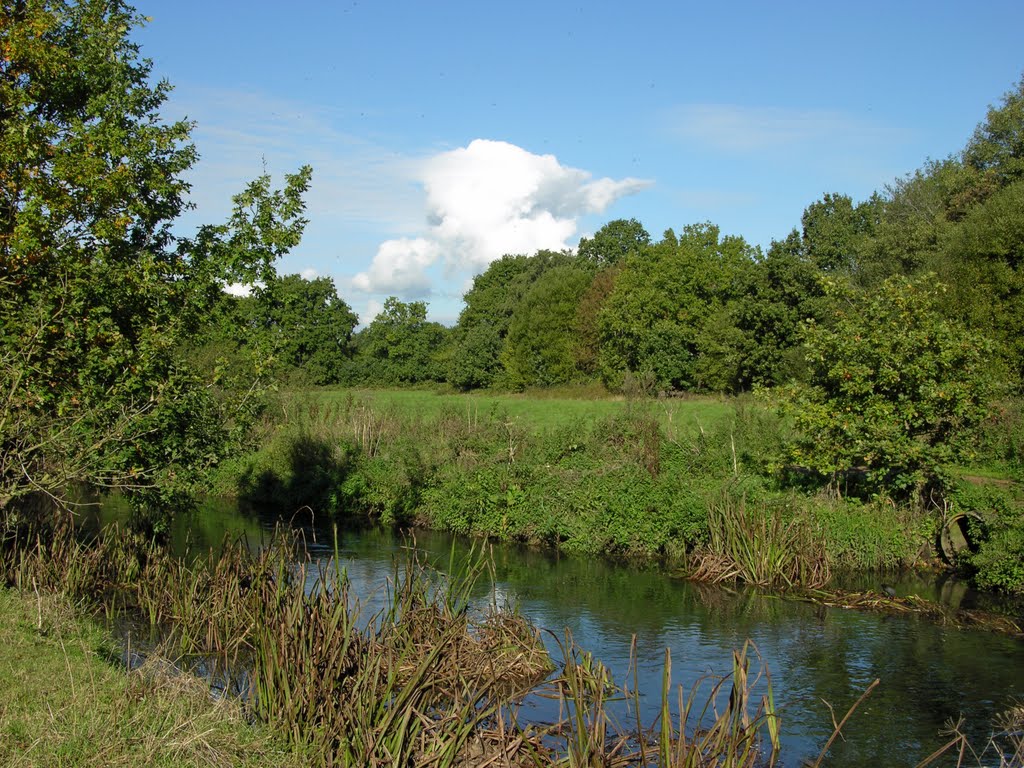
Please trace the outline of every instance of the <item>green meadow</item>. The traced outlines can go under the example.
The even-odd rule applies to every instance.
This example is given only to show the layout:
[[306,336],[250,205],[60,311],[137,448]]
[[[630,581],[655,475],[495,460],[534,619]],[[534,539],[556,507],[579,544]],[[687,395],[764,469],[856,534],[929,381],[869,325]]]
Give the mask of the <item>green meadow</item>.
[[443,414],[460,414],[470,421],[485,418],[511,421],[534,434],[580,425],[592,425],[602,420],[630,415],[642,409],[657,419],[663,428],[697,433],[720,424],[733,413],[736,398],[693,395],[640,400],[607,393],[602,387],[587,386],[535,389],[520,393],[480,392],[457,393],[437,388],[326,388],[309,390],[302,397],[313,403],[336,406],[356,398],[376,408],[403,416],[429,421]]

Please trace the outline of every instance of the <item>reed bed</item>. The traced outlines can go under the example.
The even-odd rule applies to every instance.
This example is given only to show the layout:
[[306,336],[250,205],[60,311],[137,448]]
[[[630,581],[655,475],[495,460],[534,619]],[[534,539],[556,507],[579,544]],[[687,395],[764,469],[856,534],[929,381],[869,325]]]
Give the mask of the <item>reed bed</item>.
[[441,579],[412,554],[396,571],[385,610],[364,620],[342,568],[317,567],[303,559],[294,539],[281,531],[267,548],[253,552],[240,541],[198,560],[176,559],[154,544],[115,528],[88,543],[78,539],[69,525],[25,536],[0,552],[0,571],[6,584],[28,591],[51,590],[109,615],[129,611],[161,636],[160,652],[176,657],[193,653],[226,663],[243,679],[250,714],[277,727],[296,742],[312,746],[326,765],[454,765],[466,753],[472,737],[497,717],[498,708],[531,688],[552,669],[537,632],[522,616],[496,608],[480,616],[470,610],[468,596],[487,559],[477,556],[455,578]]
[[687,568],[690,579],[715,583],[741,581],[750,585],[783,589],[799,586],[814,588],[826,584],[832,576],[824,539],[816,534],[809,522],[798,514],[788,514],[783,510],[764,504],[748,504],[744,497],[726,493],[709,508],[709,542],[688,557]]
[[[672,682],[672,658],[666,650],[659,710],[651,723],[642,722],[634,649],[633,686],[617,683],[608,669],[566,635],[556,642],[561,660],[553,664],[537,630],[517,613],[493,604],[485,612],[472,609],[473,586],[488,573],[489,559],[481,549],[460,567],[453,561],[445,578],[426,566],[411,547],[388,584],[386,608],[365,617],[337,557],[329,566],[310,563],[294,538],[280,531],[270,546],[254,551],[239,541],[196,560],[174,558],[153,542],[114,528],[86,543],[68,525],[7,541],[0,549],[0,575],[6,585],[33,592],[52,591],[106,614],[131,613],[161,635],[165,654],[204,654],[230,666],[244,683],[237,688],[248,715],[270,724],[323,766],[503,766],[507,768],[656,766],[660,768],[774,765],[780,752],[782,723],[767,670],[751,642],[735,652],[729,675],[701,680],[687,691]],[[560,714],[553,723],[521,723],[519,703],[528,695],[555,698]],[[987,747],[1018,756],[1004,765],[1021,765],[1021,712],[1009,716],[998,746]],[[921,765],[953,751],[968,755],[967,741],[955,732],[948,743]]]

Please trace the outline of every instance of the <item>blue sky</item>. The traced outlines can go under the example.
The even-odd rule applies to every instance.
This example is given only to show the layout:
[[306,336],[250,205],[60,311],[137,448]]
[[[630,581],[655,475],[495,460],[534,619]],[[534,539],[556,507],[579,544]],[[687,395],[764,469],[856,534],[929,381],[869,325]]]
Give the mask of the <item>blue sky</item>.
[[280,272],[327,275],[366,323],[389,295],[428,301],[432,318],[452,323],[471,278],[499,255],[571,246],[612,218],[637,218],[657,240],[665,229],[707,220],[764,248],[798,225],[803,208],[829,191],[862,199],[925,162],[959,151],[986,113],[1024,74],[1024,2],[699,3],[385,2],[137,0],[138,10],[152,21],[135,35],[159,76],[176,87],[163,115],[197,121],[193,137],[202,158],[190,175],[195,208],[181,226],[223,220],[233,194],[266,168],[276,179],[308,162],[314,168],[305,241],[278,266]]

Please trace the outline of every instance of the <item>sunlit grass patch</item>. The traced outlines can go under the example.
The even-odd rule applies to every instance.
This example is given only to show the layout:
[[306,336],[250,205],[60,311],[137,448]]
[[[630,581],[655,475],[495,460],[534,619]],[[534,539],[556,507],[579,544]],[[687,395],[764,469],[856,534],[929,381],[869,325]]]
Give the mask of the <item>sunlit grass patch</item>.
[[714,396],[652,399],[641,402],[612,396],[600,397],[589,396],[589,390],[578,393],[565,387],[554,391],[534,390],[522,394],[500,393],[468,393],[464,394],[417,389],[327,389],[311,390],[307,395],[313,402],[342,403],[351,397],[363,400],[380,409],[388,409],[397,415],[429,421],[447,412],[465,413],[468,419],[479,421],[487,418],[513,420],[531,432],[554,430],[582,423],[590,423],[625,415],[639,407],[649,408],[661,422],[697,432],[715,426],[732,412],[732,406],[729,400]]
[[275,736],[265,727],[248,724],[237,701],[212,698],[207,683],[154,664],[129,673],[119,665],[120,650],[100,626],[80,616],[64,596],[1,590],[0,601],[0,764],[24,766],[306,766],[304,755]]

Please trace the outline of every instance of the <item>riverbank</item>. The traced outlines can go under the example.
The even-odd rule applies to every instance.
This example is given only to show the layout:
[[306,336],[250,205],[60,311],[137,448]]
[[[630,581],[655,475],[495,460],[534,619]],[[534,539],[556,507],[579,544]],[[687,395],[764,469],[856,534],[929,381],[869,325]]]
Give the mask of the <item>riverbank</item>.
[[801,477],[786,477],[773,465],[788,431],[785,422],[750,400],[674,399],[631,401],[488,400],[481,396],[356,392],[327,390],[287,399],[269,419],[255,452],[220,468],[216,491],[289,514],[302,507],[348,520],[372,520],[387,526],[412,526],[524,544],[562,552],[661,563],[697,578],[730,578],[773,588],[821,586],[837,571],[872,571],[911,567],[932,556],[938,517],[934,512],[880,500],[861,501],[837,488],[820,494],[801,487]]
[[[686,766],[700,754],[707,765],[758,765],[778,752],[777,742],[796,748],[780,765],[823,749],[833,726],[798,744],[786,741],[789,727],[801,725],[791,697],[832,700],[841,715],[867,690],[871,678],[842,682],[821,661],[769,677],[760,650],[742,641],[759,606],[774,614],[779,601],[740,600],[734,616],[713,598],[715,620],[724,626],[729,649],[718,677],[705,668],[694,679],[684,670],[709,663],[706,635],[697,655],[652,648],[645,621],[655,611],[653,574],[635,614],[613,635],[629,648],[628,625],[634,632],[629,664],[620,656],[614,669],[625,674],[628,690],[617,685],[605,661],[610,635],[599,645],[601,656],[577,646],[557,621],[549,665],[538,644],[520,612],[492,614],[469,597],[474,573],[486,582],[511,564],[461,550],[434,551],[447,565],[440,571],[405,546],[395,546],[375,577],[351,594],[346,568],[364,569],[337,538],[314,566],[279,540],[259,552],[233,544],[210,556],[186,561],[112,527],[86,547],[58,537],[21,539],[29,544],[1,561],[6,583],[23,585],[29,626],[38,621],[37,596],[55,590],[104,614],[127,610],[160,635],[174,652],[219,659],[248,671],[251,688],[245,703],[247,716],[266,723],[311,753],[310,764],[392,765],[397,749],[413,764],[542,766],[591,764],[595,756],[616,765]],[[878,724],[903,715],[894,693],[915,680],[904,680],[899,643],[883,643],[895,666],[868,699],[866,710],[888,712],[883,720],[857,713],[844,730],[843,757],[822,764],[850,765],[850,749],[888,750],[893,739],[878,740]],[[52,680],[67,680],[61,662],[74,671],[75,686],[88,676],[58,643]],[[368,586],[385,594],[373,617],[361,616],[358,602]],[[783,645],[816,654],[808,629],[820,625],[817,617],[795,632],[803,641]],[[575,588],[593,597],[594,586],[552,574],[559,593]],[[822,652],[837,644],[835,619],[820,618],[831,629],[820,639]],[[520,708],[523,695],[553,702],[543,717],[530,705]],[[871,653],[864,632],[858,630],[859,658]],[[540,586],[541,569],[531,567],[524,583]],[[941,645],[960,659],[958,634]],[[937,749],[938,722],[923,731]],[[920,627],[911,646],[936,633]],[[338,552],[347,551],[345,568],[336,568]],[[975,723],[970,741],[987,738]],[[817,682],[808,690],[807,669],[814,669]],[[986,668],[988,656],[966,655]],[[672,677],[681,671],[684,681],[678,688]],[[671,583],[661,579],[660,587],[676,593]],[[786,708],[780,722],[774,707]],[[373,540],[378,555],[384,540]],[[949,748],[967,743],[964,735]],[[1001,710],[984,715],[985,724]]]
[[280,510],[308,506],[320,513],[521,543],[557,551],[661,563],[697,578],[729,578],[777,589],[824,586],[835,573],[890,571],[944,563],[985,589],[1024,595],[1024,478],[1021,459],[1022,422],[1019,405],[1007,403],[975,435],[962,438],[972,444],[973,468],[947,467],[944,491],[922,504],[859,493],[857,472],[826,481],[785,463],[786,445],[794,438],[790,422],[757,398],[598,398],[528,395],[465,395],[429,391],[324,389],[286,395],[269,415],[256,451],[221,468],[217,491]]
[[239,701],[211,697],[208,684],[191,676],[172,673],[155,663],[127,673],[122,663],[122,651],[111,635],[64,596],[46,592],[35,594],[0,588],[0,690],[4,691],[0,707],[0,764],[15,766],[137,766],[280,766],[289,768],[309,765],[308,757],[264,726],[247,723]]
[[[283,530],[256,552],[239,540],[197,558],[176,558],[162,545],[114,527],[84,538],[65,523],[52,528],[45,520],[38,528],[0,542],[0,583],[21,589],[21,632],[31,618],[32,595],[49,604],[54,594],[84,610],[125,617],[146,635],[152,655],[204,660],[205,667],[227,670],[232,681],[239,681],[245,717],[264,724],[307,758],[302,765],[463,765],[466,753],[490,744],[529,743],[533,752],[546,750],[521,732],[491,734],[499,710],[551,672],[550,660],[530,624],[514,613],[499,611],[470,615],[463,590],[479,576],[483,561],[473,557],[462,574],[441,583],[413,560],[397,566],[385,608],[371,617],[362,615],[358,600],[350,600],[349,583],[343,569],[313,566],[292,534]],[[58,624],[46,679],[71,692],[72,702],[57,702],[75,714],[94,695],[106,699],[109,682],[97,687],[87,641],[76,642],[83,652],[72,659]],[[101,708],[69,745],[56,738],[56,755],[73,749],[69,763],[96,764],[97,755],[88,736],[99,727],[117,728]],[[48,688],[36,689],[22,662],[10,665],[25,698],[52,707]],[[167,726],[161,743],[174,751],[179,728],[158,710],[152,716]],[[94,638],[92,643],[103,658],[118,659],[119,649]],[[203,741],[184,722],[179,729],[189,744]],[[18,724],[15,733],[32,734],[32,723]],[[14,742],[10,750],[31,750],[36,744]],[[145,740],[128,729],[124,734],[130,744]],[[115,719],[127,716],[114,697]],[[49,628],[39,607],[39,626]],[[148,688],[132,694],[145,700]],[[62,660],[68,671],[56,674]]]

